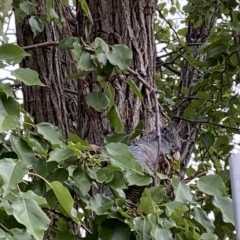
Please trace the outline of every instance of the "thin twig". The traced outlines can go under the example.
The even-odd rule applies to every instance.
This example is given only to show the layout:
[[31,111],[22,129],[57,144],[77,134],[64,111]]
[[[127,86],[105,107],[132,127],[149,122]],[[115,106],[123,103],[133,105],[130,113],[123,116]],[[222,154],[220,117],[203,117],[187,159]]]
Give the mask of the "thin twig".
[[197,126],[196,127],[194,123],[192,123],[193,126],[196,130],[201,139],[202,142],[205,148],[207,153],[208,153],[209,156],[212,161],[213,163],[214,161],[210,152],[209,151],[209,150],[202,136],[200,131],[199,130]]
[[46,42],[32,45],[21,47],[25,50],[31,50],[44,47],[53,46],[58,46],[59,44],[59,42],[57,41],[54,41],[50,42]]
[[194,174],[187,178],[182,181],[185,183],[187,183],[194,179],[198,177],[200,177],[204,175],[206,175],[206,173],[202,171],[197,171],[199,172],[195,172]]
[[128,72],[138,79],[138,80],[144,84],[144,86],[148,88],[151,92],[159,93],[163,94],[164,92],[160,90],[154,88],[149,85],[140,75],[140,74],[133,70],[134,69],[128,68]]
[[157,156],[158,156],[156,160],[155,167],[155,169],[158,169],[159,168],[161,152],[161,137],[160,120],[159,105],[158,98],[156,93],[154,93],[155,103],[156,110],[155,108],[156,114],[156,126],[158,141],[158,149]]
[[181,41],[178,34],[177,33],[175,29],[172,25],[170,21],[166,19],[160,10],[157,10],[161,18],[168,24],[170,28],[174,33],[179,43],[181,43]]
[[157,64],[156,68],[159,69],[159,67],[163,66],[169,70],[174,73],[178,76],[181,77],[181,75],[180,71],[179,71],[170,65],[167,65],[170,63],[166,63],[159,58],[161,57],[157,57],[156,61],[157,63]]
[[7,81],[5,80],[12,81],[16,81],[16,79],[10,77],[6,77],[1,79],[0,78],[0,82]]
[[[72,89],[63,88],[63,91],[67,93],[74,94],[72,95],[77,95],[77,91],[71,90]],[[16,83],[12,84],[8,84],[8,86],[12,87],[16,87],[17,88],[22,86],[22,83]]]
[[216,126],[221,128],[225,128],[233,130],[240,131],[240,129],[237,127],[229,126],[221,124],[208,121],[204,120],[193,120],[184,118],[180,116],[174,116],[172,117],[178,119],[188,122],[193,123],[206,124]]
[[[68,221],[73,222],[71,223],[75,223],[70,217],[66,216],[62,213],[55,209],[52,209],[43,207],[43,210],[48,212],[48,211],[53,213],[67,220]],[[82,224],[79,226],[86,230],[89,234],[92,234],[91,230],[90,230],[84,225]]]
[[64,90],[63,88],[64,92],[69,93],[75,95],[77,95],[77,91],[72,90],[70,89],[64,88]]

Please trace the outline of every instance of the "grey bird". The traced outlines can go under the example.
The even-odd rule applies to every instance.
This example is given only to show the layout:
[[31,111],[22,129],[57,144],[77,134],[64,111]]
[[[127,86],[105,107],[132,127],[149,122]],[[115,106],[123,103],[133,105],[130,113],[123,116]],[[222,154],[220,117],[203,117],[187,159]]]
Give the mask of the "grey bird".
[[[146,164],[153,172],[156,166],[156,162],[160,157],[158,149],[158,140],[157,131],[153,131],[148,134],[137,141],[133,144],[129,146],[130,153],[131,152],[140,164]],[[180,160],[181,141],[179,136],[174,128],[170,125],[161,129],[161,147],[160,152],[164,155],[171,155],[174,160]],[[135,186],[130,186],[125,192],[127,200],[128,198],[133,204],[138,202],[145,187]]]
[[[146,164],[153,172],[155,169],[156,162],[159,157],[158,144],[158,140],[157,131],[153,131],[148,134],[144,136],[128,147],[130,151],[140,164]],[[173,159],[178,160],[180,159],[181,141],[179,136],[174,128],[170,124],[168,126],[161,128],[161,147],[160,151],[163,155],[167,155],[167,154],[171,155]],[[137,186],[132,186],[125,190],[126,198],[130,200],[133,204],[138,202],[145,187]],[[103,195],[113,198],[113,195],[110,190],[108,186],[104,186],[103,191]]]
[[[144,164],[146,164],[150,169],[154,171],[155,164],[158,159],[161,156],[158,156],[158,140],[157,131],[153,131],[143,137],[133,144],[129,146],[129,149],[131,153],[132,153],[139,163]],[[180,138],[174,128],[170,126],[166,127],[161,128],[161,149],[160,149],[163,155],[170,154],[175,160],[179,160],[180,158],[181,143]]]

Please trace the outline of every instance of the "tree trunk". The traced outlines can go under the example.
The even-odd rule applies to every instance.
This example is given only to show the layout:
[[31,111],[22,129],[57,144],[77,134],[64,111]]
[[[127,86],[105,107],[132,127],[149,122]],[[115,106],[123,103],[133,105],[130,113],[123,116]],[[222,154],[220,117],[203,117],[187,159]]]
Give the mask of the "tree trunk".
[[[152,0],[148,1],[144,0],[134,1],[119,0],[115,1],[107,0],[98,0],[94,1],[87,1],[92,15],[94,24],[91,30],[89,39],[91,43],[97,37],[99,37],[109,44],[125,44],[133,51],[133,57],[131,67],[143,77],[151,86],[155,87],[155,57],[156,53],[153,26],[156,7],[156,1]],[[134,80],[137,85],[140,89],[144,97],[143,103],[132,93],[125,80],[119,77],[113,76],[110,81],[115,89],[115,101],[125,127],[125,132],[128,133],[135,127],[140,120],[144,120],[145,131],[148,132],[155,128],[155,122],[154,101],[148,89],[131,76],[128,76]],[[84,96],[91,91],[100,90],[96,80],[96,76],[92,74],[87,80],[79,82],[79,102],[80,102],[78,123],[80,136],[87,139],[91,142],[97,144],[102,144],[104,136],[108,133],[113,131],[108,121],[106,112],[100,113],[96,112],[85,103]],[[77,18],[78,22],[78,32],[79,36],[83,36],[87,21],[79,5]]]
[[[183,100],[183,101],[179,103],[175,109],[173,114],[178,123],[178,127],[177,127],[180,136],[183,140],[182,148],[181,152],[182,166],[180,174],[183,179],[186,169],[191,159],[192,153],[196,142],[198,137],[198,133],[201,126],[197,123],[194,127],[191,123],[181,119],[184,111],[192,102]],[[209,18],[210,20],[208,24],[205,20],[199,27],[194,27],[193,23],[188,22],[188,32],[186,36],[186,45],[191,47],[191,51],[190,55],[199,61],[205,61],[206,56],[198,52],[198,48],[204,44],[207,38],[211,33],[216,23],[217,18],[213,15]],[[200,69],[195,67],[190,64],[185,57],[182,64],[181,75],[181,80],[179,89],[179,93],[178,97],[183,96],[181,92],[182,87],[186,87],[190,89],[189,96],[193,96],[197,93],[193,93],[191,85],[194,79],[198,79],[200,81],[203,77],[203,73]]]
[[[77,96],[73,94],[69,94],[69,89],[76,91],[77,89],[77,85],[76,81],[67,82],[63,79],[69,74],[77,72],[76,71],[74,60],[72,56],[71,51],[67,50],[62,51],[58,47],[49,45],[45,47],[31,47],[32,45],[55,41],[57,42],[62,39],[72,35],[67,19],[72,16],[70,10],[60,4],[57,6],[62,13],[62,18],[65,18],[66,24],[61,31],[56,24],[52,23],[45,26],[43,31],[34,38],[27,16],[22,22],[16,24],[17,43],[22,47],[27,47],[28,51],[31,55],[30,57],[24,59],[20,65],[25,68],[29,68],[38,71],[40,80],[46,85],[45,87],[35,86],[30,86],[22,85],[24,103],[24,107],[34,118],[36,123],[45,122],[49,122],[58,127],[64,132],[65,136],[69,130],[75,131],[73,124],[77,117]],[[38,1],[37,13],[41,14],[45,13],[45,1]]]

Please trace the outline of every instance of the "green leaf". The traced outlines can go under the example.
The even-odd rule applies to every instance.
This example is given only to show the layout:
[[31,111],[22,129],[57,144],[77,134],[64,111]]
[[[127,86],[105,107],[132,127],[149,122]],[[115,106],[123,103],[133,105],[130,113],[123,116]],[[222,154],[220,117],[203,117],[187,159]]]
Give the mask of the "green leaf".
[[160,204],[165,200],[167,199],[165,195],[165,192],[166,190],[164,186],[155,186],[157,187],[153,187],[149,188],[151,195],[152,198],[155,203],[159,205]]
[[142,176],[135,172],[127,171],[126,176],[126,177],[128,181],[129,185],[146,186],[150,184],[152,182],[152,178],[146,175]]
[[240,50],[240,46],[237,42],[237,44],[230,45],[229,48],[229,52],[234,52]]
[[126,240],[130,239],[131,232],[129,226],[124,223],[116,219],[108,219],[101,223],[101,224],[99,228],[99,235],[98,239],[101,240]]
[[30,14],[35,10],[35,6],[32,6],[34,5],[27,3],[29,2],[21,2],[19,5],[20,9],[28,15],[32,15]]
[[[110,84],[107,84],[106,89],[105,89],[109,99],[109,107],[112,107],[115,103],[115,91],[114,87]],[[103,81],[100,81],[101,84]]]
[[109,61],[112,65],[116,66],[121,70],[125,72],[128,68],[130,65],[130,64],[132,57],[132,53],[131,49],[130,49],[125,45],[119,44],[115,44],[117,45],[112,46],[112,50],[106,53],[106,55]]
[[175,212],[178,212],[176,213],[180,215],[179,216],[185,212],[188,211],[188,207],[186,206],[187,205],[181,202],[173,201],[171,202],[167,202],[166,205],[166,213],[169,217],[170,216]]
[[34,238],[38,240],[42,240],[43,238],[44,233],[48,228],[49,223],[50,225],[50,221],[46,215],[34,200],[30,199],[18,199],[13,202],[12,206],[13,210],[13,214],[17,221],[25,226],[29,234],[34,236]]
[[206,60],[207,66],[210,67],[216,66],[218,63],[218,58],[216,57],[208,57]]
[[47,180],[50,182],[55,181],[63,182],[67,180],[69,175],[68,170],[67,170],[64,168],[60,168],[58,169],[57,169],[52,173],[47,176]]
[[145,214],[144,215],[152,213],[155,213],[156,211],[155,207],[157,207],[156,203],[152,200],[151,194],[149,190],[150,189],[145,188],[144,193],[143,193],[141,198],[140,199],[140,203],[137,209],[137,212],[141,215]]
[[196,109],[192,107],[187,107],[186,109],[185,107],[184,114],[183,112],[184,117],[188,118],[192,118],[196,112]]
[[76,209],[73,208],[74,204],[74,201],[71,196],[67,188],[62,185],[63,184],[57,181],[53,181],[52,183],[51,181],[51,187],[53,190],[59,202],[62,207],[66,212],[69,216],[70,217],[77,223],[79,222],[79,219],[77,217],[77,213]]
[[3,132],[15,129],[18,125],[18,123],[20,115],[20,107],[19,103],[14,100],[15,99],[11,97],[7,97],[4,93],[4,95],[0,95],[0,133]]
[[79,44],[75,42],[73,45],[74,58],[77,63],[77,68],[82,71],[92,71],[94,68],[94,64],[92,59],[90,53],[85,51],[83,47]]
[[80,149],[82,150],[83,149],[88,149],[86,148],[90,147],[90,145],[88,141],[86,140],[81,139],[77,134],[69,132],[68,135],[68,139],[72,141],[72,142],[76,144],[76,143],[80,143],[81,145]]
[[89,22],[90,22],[91,26],[93,23],[93,21],[90,10],[89,9],[86,1],[84,0],[80,0],[81,8],[84,12],[86,17],[87,17]]
[[48,156],[48,152],[47,154],[48,148],[49,146],[47,144],[39,135],[37,136],[33,134],[29,133],[26,133],[26,135],[22,136],[22,138],[28,145],[32,150],[32,151],[36,153],[40,156],[40,155],[46,157]]
[[14,65],[20,63],[24,57],[29,56],[31,55],[29,54],[22,49],[22,48],[17,45],[13,44],[2,44],[0,47],[0,60],[6,61],[9,64]]
[[[156,214],[152,213],[153,214],[148,214],[148,218],[151,223],[152,227],[151,234],[153,238],[153,239],[160,240],[172,240],[172,235],[169,229],[163,228],[159,226],[160,225],[158,224],[163,222],[163,218],[157,218]],[[172,222],[171,225],[173,227],[177,224],[172,224],[175,222]],[[169,221],[168,221],[169,223],[171,222]]]
[[40,18],[39,18],[35,16],[31,16],[31,18],[29,20],[29,24],[31,27],[32,33],[33,31],[33,36],[35,37],[44,30],[44,25]]
[[195,11],[196,10],[196,6],[191,4],[192,3],[189,3],[183,6],[183,11],[187,13],[190,13]]
[[113,133],[111,133],[106,136],[105,135],[104,142],[105,144],[113,142],[118,142],[125,143],[125,145],[128,141],[128,137],[130,137],[126,134],[122,133],[111,132]]
[[194,212],[193,215],[194,219],[204,227],[207,231],[208,232],[213,232],[215,228],[214,224],[213,223],[209,218],[205,211],[201,208],[195,207],[193,208]]
[[205,132],[203,133],[202,134],[202,139],[204,142],[207,148],[211,147],[212,146],[213,146],[215,140],[215,136],[210,132]]
[[200,91],[197,93],[197,96],[200,98],[207,99],[207,100],[211,99],[211,95],[210,97],[209,93]]
[[138,136],[143,133],[144,129],[144,124],[142,120],[141,120],[134,129],[131,133],[131,139],[133,139],[137,137]]
[[101,183],[105,182],[109,182],[113,180],[114,175],[112,170],[112,166],[110,166],[102,168],[97,171],[91,169],[87,169],[88,173],[90,178],[97,180],[97,182]]
[[97,54],[101,53],[105,52],[103,53],[109,52],[109,45],[102,39],[98,37],[97,37],[91,45],[95,50]]
[[86,169],[87,168],[83,166],[85,165],[82,165],[75,169],[73,173],[73,179],[75,182],[75,183],[82,193],[84,195],[86,195],[89,191],[91,188],[92,181],[91,180]]
[[217,235],[212,233],[203,233],[201,236],[201,240],[218,240],[219,239]]
[[140,90],[137,86],[133,80],[129,79],[130,80],[127,80],[128,85],[129,85],[132,92],[142,101],[143,101],[143,96]]
[[108,99],[106,95],[101,92],[92,92],[85,96],[85,97],[87,104],[99,112],[100,112],[107,108],[108,106]]
[[182,86],[181,91],[184,95],[187,95],[189,92],[189,88],[185,87],[183,87]]
[[63,144],[63,140],[62,135],[59,129],[51,124],[49,123],[44,122],[42,123],[36,125],[36,126],[39,133],[40,134],[44,137],[43,138],[50,142],[53,146],[62,146]]
[[1,159],[0,164],[0,175],[3,181],[3,186],[2,184],[3,192],[3,197],[5,197],[12,189],[16,189],[19,182],[21,182],[25,174],[27,174],[28,171],[26,165],[22,162],[11,159]]
[[140,174],[141,175],[143,175],[143,169],[142,167],[137,161],[134,157],[129,150],[128,146],[124,145],[126,144],[118,143],[110,143],[105,146],[105,147],[107,151],[110,155],[110,160],[113,165],[119,167],[124,170],[128,169]]
[[168,98],[164,98],[166,97],[163,98],[166,103],[171,106],[174,106],[175,104],[175,103],[172,99]]
[[32,116],[26,111],[22,108],[21,109],[21,115],[22,113],[24,120],[22,121],[24,121],[23,125],[25,130],[31,128],[34,124],[34,120]]
[[190,64],[198,67],[206,67],[206,62],[204,61],[198,61],[193,57],[189,55],[189,56],[186,57],[186,58],[189,62]]
[[176,227],[176,225],[175,221],[171,220],[173,219],[168,220],[167,218],[159,218],[158,220],[160,225],[164,228],[168,228],[167,229],[171,228]]
[[78,43],[80,44],[80,39],[77,37],[70,37],[66,38],[62,40],[59,41],[59,47],[64,50],[66,49],[73,48],[73,43],[77,42]]
[[35,201],[38,205],[42,206],[46,206],[47,204],[47,202],[45,198],[36,194],[32,191],[28,190],[30,191],[25,192],[21,192],[21,197],[24,199],[31,199]]
[[14,76],[20,81],[27,85],[28,86],[38,85],[39,86],[45,86],[40,80],[38,77],[40,75],[37,72],[28,68],[20,68],[15,70],[14,70],[10,73]]
[[110,199],[104,196],[99,194],[95,194],[90,200],[88,206],[87,205],[86,209],[90,209],[94,211],[97,215],[101,215],[108,214],[109,209],[111,209],[113,205],[113,201]]
[[97,60],[100,67],[101,68],[102,68],[106,67],[108,62],[107,63],[107,58],[105,53],[100,53],[96,55]]
[[32,150],[28,145],[19,135],[12,133],[10,137],[11,144],[13,149],[17,155],[19,159],[23,162],[28,165],[33,165],[33,163],[35,160],[35,155]]
[[19,23],[23,21],[27,15],[26,13],[19,8],[16,8],[15,12],[14,10],[15,20],[16,18],[16,23]]
[[46,0],[45,3],[46,5],[45,6],[47,18],[47,21],[50,22],[51,18],[51,11],[53,7],[53,1],[51,0]]
[[209,56],[213,56],[218,55],[224,52],[224,53],[227,52],[227,45],[223,44],[212,44],[214,45],[210,45],[208,48],[208,52]]
[[153,239],[160,240],[170,240],[174,239],[172,237],[172,235],[169,229],[166,229],[162,228],[157,225],[157,227],[156,228],[153,236],[156,237]]
[[233,226],[235,226],[234,216],[233,209],[233,204],[232,199],[227,196],[225,196],[215,195],[213,201],[213,205],[220,209],[221,213],[222,213],[223,221],[227,223],[232,223]]
[[46,178],[48,174],[52,172],[56,169],[57,169],[58,165],[56,162],[46,162],[46,159],[44,158],[38,158],[34,161],[33,166],[33,168],[36,173],[45,178]]
[[[26,232],[26,229],[12,228],[14,229],[10,229],[11,236],[9,233],[6,238],[6,239],[11,240],[32,240],[32,236]],[[12,236],[13,233],[13,238]]]
[[200,178],[197,182],[197,186],[199,190],[209,195],[214,196],[225,194],[226,194],[225,186],[222,179],[219,175],[207,175],[209,176],[204,176]]
[[148,219],[147,219],[144,217],[137,217],[133,219],[134,229],[137,233],[138,238],[136,239],[141,240],[152,240],[151,231],[151,224]]
[[124,127],[124,126],[121,119],[119,112],[116,105],[114,104],[110,109],[108,113],[108,118],[111,124],[115,129],[116,133],[117,131],[118,133],[123,131]]
[[74,152],[72,150],[64,148],[58,148],[54,149],[54,150],[50,152],[49,157],[47,161],[49,162],[53,161],[60,162],[66,160],[70,157],[73,156]]
[[190,188],[184,183],[180,181],[178,177],[174,176],[173,175],[172,182],[174,190],[175,197],[175,201],[183,202],[184,203],[189,202],[193,202],[193,197],[190,191]]
[[113,189],[117,189],[118,188],[122,189],[126,188],[125,180],[122,172],[114,172],[113,175],[114,173],[114,177],[112,181],[107,184]]
[[12,92],[13,92],[12,86],[11,88],[8,84],[0,83],[0,93],[5,93],[7,97],[7,99],[10,95],[12,98],[13,94]]

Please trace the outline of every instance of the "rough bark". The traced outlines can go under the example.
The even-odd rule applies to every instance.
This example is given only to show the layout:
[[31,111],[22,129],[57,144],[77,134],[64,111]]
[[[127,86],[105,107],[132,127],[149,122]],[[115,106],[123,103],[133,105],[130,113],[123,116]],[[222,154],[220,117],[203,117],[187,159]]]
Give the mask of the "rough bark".
[[[96,37],[100,37],[109,44],[125,44],[132,49],[133,55],[133,59],[131,64],[131,68],[138,72],[151,86],[155,86],[155,46],[153,26],[156,6],[156,1],[152,0],[148,1],[144,0],[135,1],[119,0],[115,1],[109,0],[98,0],[94,1],[88,1],[89,7],[93,18],[94,24],[88,41],[93,41]],[[130,132],[137,124],[140,120],[144,120],[145,130],[147,132],[155,128],[155,122],[154,101],[149,90],[135,79],[135,82],[141,90],[144,97],[143,103],[133,94],[126,83],[126,81],[115,76],[109,79],[116,91],[115,100],[125,127],[125,132]],[[106,112],[98,113],[85,104],[84,97],[88,92],[98,90],[99,86],[96,83],[96,76],[93,75],[85,81],[79,82],[79,102],[80,102],[78,123],[80,136],[87,139],[96,144],[101,144],[105,135],[113,130],[109,124]],[[87,21],[79,6],[78,9],[78,35],[83,36]]]
[[[195,29],[193,24],[189,20],[188,25],[188,31],[186,37],[186,42],[187,46],[191,46],[192,50],[190,55],[199,61],[204,61],[206,58],[206,56],[198,52],[198,48],[205,42],[207,38],[211,33],[216,23],[217,18],[213,14],[208,21],[204,20],[202,24]],[[180,119],[176,117],[176,121],[179,123],[177,128],[180,136],[183,140],[182,148],[181,152],[182,166],[180,175],[184,178],[185,171],[191,159],[193,149],[196,141],[198,137],[198,132],[200,128],[200,124],[193,125],[190,123]],[[203,78],[203,72],[198,68],[193,66],[188,62],[186,58],[184,58],[181,71],[181,80],[179,90],[179,97],[181,97],[181,88],[186,87],[190,89],[189,96],[194,96],[197,92],[192,92],[191,88],[191,84],[194,78],[199,80]],[[183,116],[183,111],[189,106],[190,102],[188,101],[183,101],[175,108],[174,115],[177,116]]]
[[[45,87],[35,86],[30,87],[23,84],[22,89],[23,91],[24,107],[34,118],[36,123],[45,122],[49,122],[58,127],[64,132],[65,136],[69,130],[74,131],[73,122],[76,121],[77,103],[77,96],[67,93],[63,90],[66,89],[77,90],[77,85],[76,81],[66,82],[64,79],[67,75],[76,72],[75,64],[71,52],[68,50],[61,51],[59,47],[51,46],[45,46],[47,47],[33,48],[27,51],[32,55],[24,59],[20,65],[25,68],[29,68],[38,72],[40,80],[46,85]],[[62,16],[60,16],[66,20],[62,31],[55,23],[48,24],[40,34],[34,37],[27,17],[21,22],[16,24],[16,29],[17,41],[20,46],[23,47],[46,42],[58,41],[64,38],[72,35],[67,19],[71,16],[70,11],[59,3],[58,7],[61,12]],[[45,1],[38,0],[37,14],[41,14],[45,12]]]

